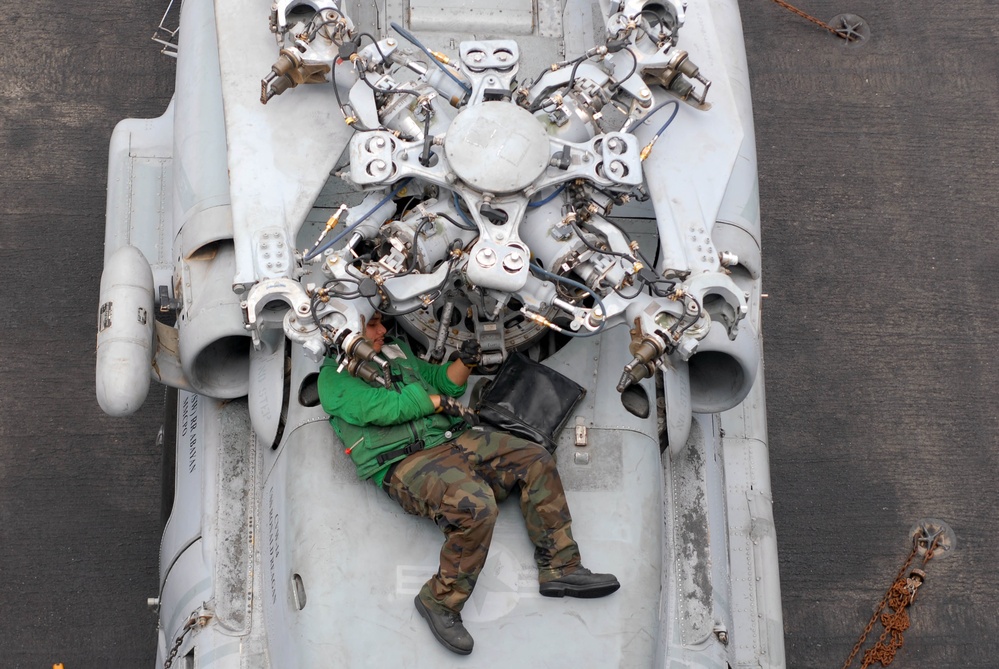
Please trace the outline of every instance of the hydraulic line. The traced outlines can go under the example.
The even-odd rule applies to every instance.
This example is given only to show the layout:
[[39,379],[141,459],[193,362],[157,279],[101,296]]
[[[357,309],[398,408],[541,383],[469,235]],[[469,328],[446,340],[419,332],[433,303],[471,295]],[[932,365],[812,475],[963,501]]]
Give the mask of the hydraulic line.
[[471,93],[470,87],[459,79],[442,63],[412,34],[395,22],[391,22],[390,26],[405,39],[425,53],[431,61],[445,73],[450,78],[464,90],[467,95]]
[[599,325],[596,330],[588,333],[583,333],[575,332],[562,328],[561,333],[571,337],[587,337],[599,334],[604,328],[606,324],[607,310],[600,296],[593,290],[581,283],[553,273],[543,269],[538,265],[531,263],[530,268],[537,273],[544,277],[574,288],[583,290],[589,293],[594,299],[601,310],[602,318]]
[[355,229],[369,217],[373,214],[402,191],[411,179],[411,176],[401,181],[396,189],[387,195],[357,221],[342,231],[332,239],[321,246],[314,249],[303,257],[303,261],[309,261],[326,250],[331,247]]
[[561,184],[556,190],[546,197],[536,202],[529,202],[527,206],[530,207],[539,207],[544,205],[551,201],[561,193],[565,188],[565,184]]

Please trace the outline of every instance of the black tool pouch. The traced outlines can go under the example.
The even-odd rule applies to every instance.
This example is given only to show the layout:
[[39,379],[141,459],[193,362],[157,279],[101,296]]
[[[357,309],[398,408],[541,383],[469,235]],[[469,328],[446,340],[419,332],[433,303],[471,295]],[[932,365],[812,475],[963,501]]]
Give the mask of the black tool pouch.
[[522,438],[541,444],[550,452],[554,452],[557,445],[555,439],[565,424],[574,408],[586,393],[585,389],[569,378],[517,352],[511,352],[494,378],[480,395],[477,407],[479,418],[483,422]]

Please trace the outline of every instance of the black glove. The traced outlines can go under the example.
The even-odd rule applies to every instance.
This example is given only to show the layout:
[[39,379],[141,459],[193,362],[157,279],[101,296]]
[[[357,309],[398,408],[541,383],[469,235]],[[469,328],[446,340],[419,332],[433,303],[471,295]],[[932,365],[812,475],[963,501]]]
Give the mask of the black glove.
[[468,368],[475,368],[481,362],[482,350],[480,343],[473,338],[463,341],[458,351],[458,358]]
[[455,398],[443,395],[440,395],[440,409],[443,414],[450,416],[460,418],[470,426],[477,426],[480,422],[477,413],[464,405]]

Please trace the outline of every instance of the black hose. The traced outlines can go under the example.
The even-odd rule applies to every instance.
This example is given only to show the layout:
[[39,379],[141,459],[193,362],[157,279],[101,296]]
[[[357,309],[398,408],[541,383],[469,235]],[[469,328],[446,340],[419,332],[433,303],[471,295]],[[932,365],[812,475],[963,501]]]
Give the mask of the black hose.
[[542,276],[575,288],[583,290],[589,293],[593,297],[600,308],[603,316],[597,329],[591,332],[585,333],[574,332],[568,329],[562,328],[562,334],[572,337],[587,337],[599,334],[605,327],[608,314],[603,302],[599,295],[594,291],[583,284],[545,270],[538,265],[531,263],[530,268]]
[[471,90],[469,86],[460,80],[442,63],[414,36],[395,22],[391,22],[390,26],[405,39],[424,52],[433,63],[443,72],[464,90],[466,94],[470,94]]

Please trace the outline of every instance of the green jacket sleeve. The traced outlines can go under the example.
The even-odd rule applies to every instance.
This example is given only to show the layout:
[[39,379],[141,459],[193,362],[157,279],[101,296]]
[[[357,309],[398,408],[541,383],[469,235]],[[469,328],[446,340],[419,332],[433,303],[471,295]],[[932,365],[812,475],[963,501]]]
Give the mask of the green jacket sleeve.
[[441,394],[453,397],[459,397],[465,393],[468,384],[457,385],[447,377],[447,368],[449,363],[441,364],[432,364],[421,359],[405,347],[400,345],[406,353],[407,359],[423,379]]
[[327,360],[322,367],[318,381],[318,388],[323,408],[329,414],[354,425],[361,426],[371,425],[388,426],[410,421],[434,413],[434,408],[427,392],[417,384],[404,385],[400,393],[393,389],[375,388],[345,372],[337,372],[335,362]]

